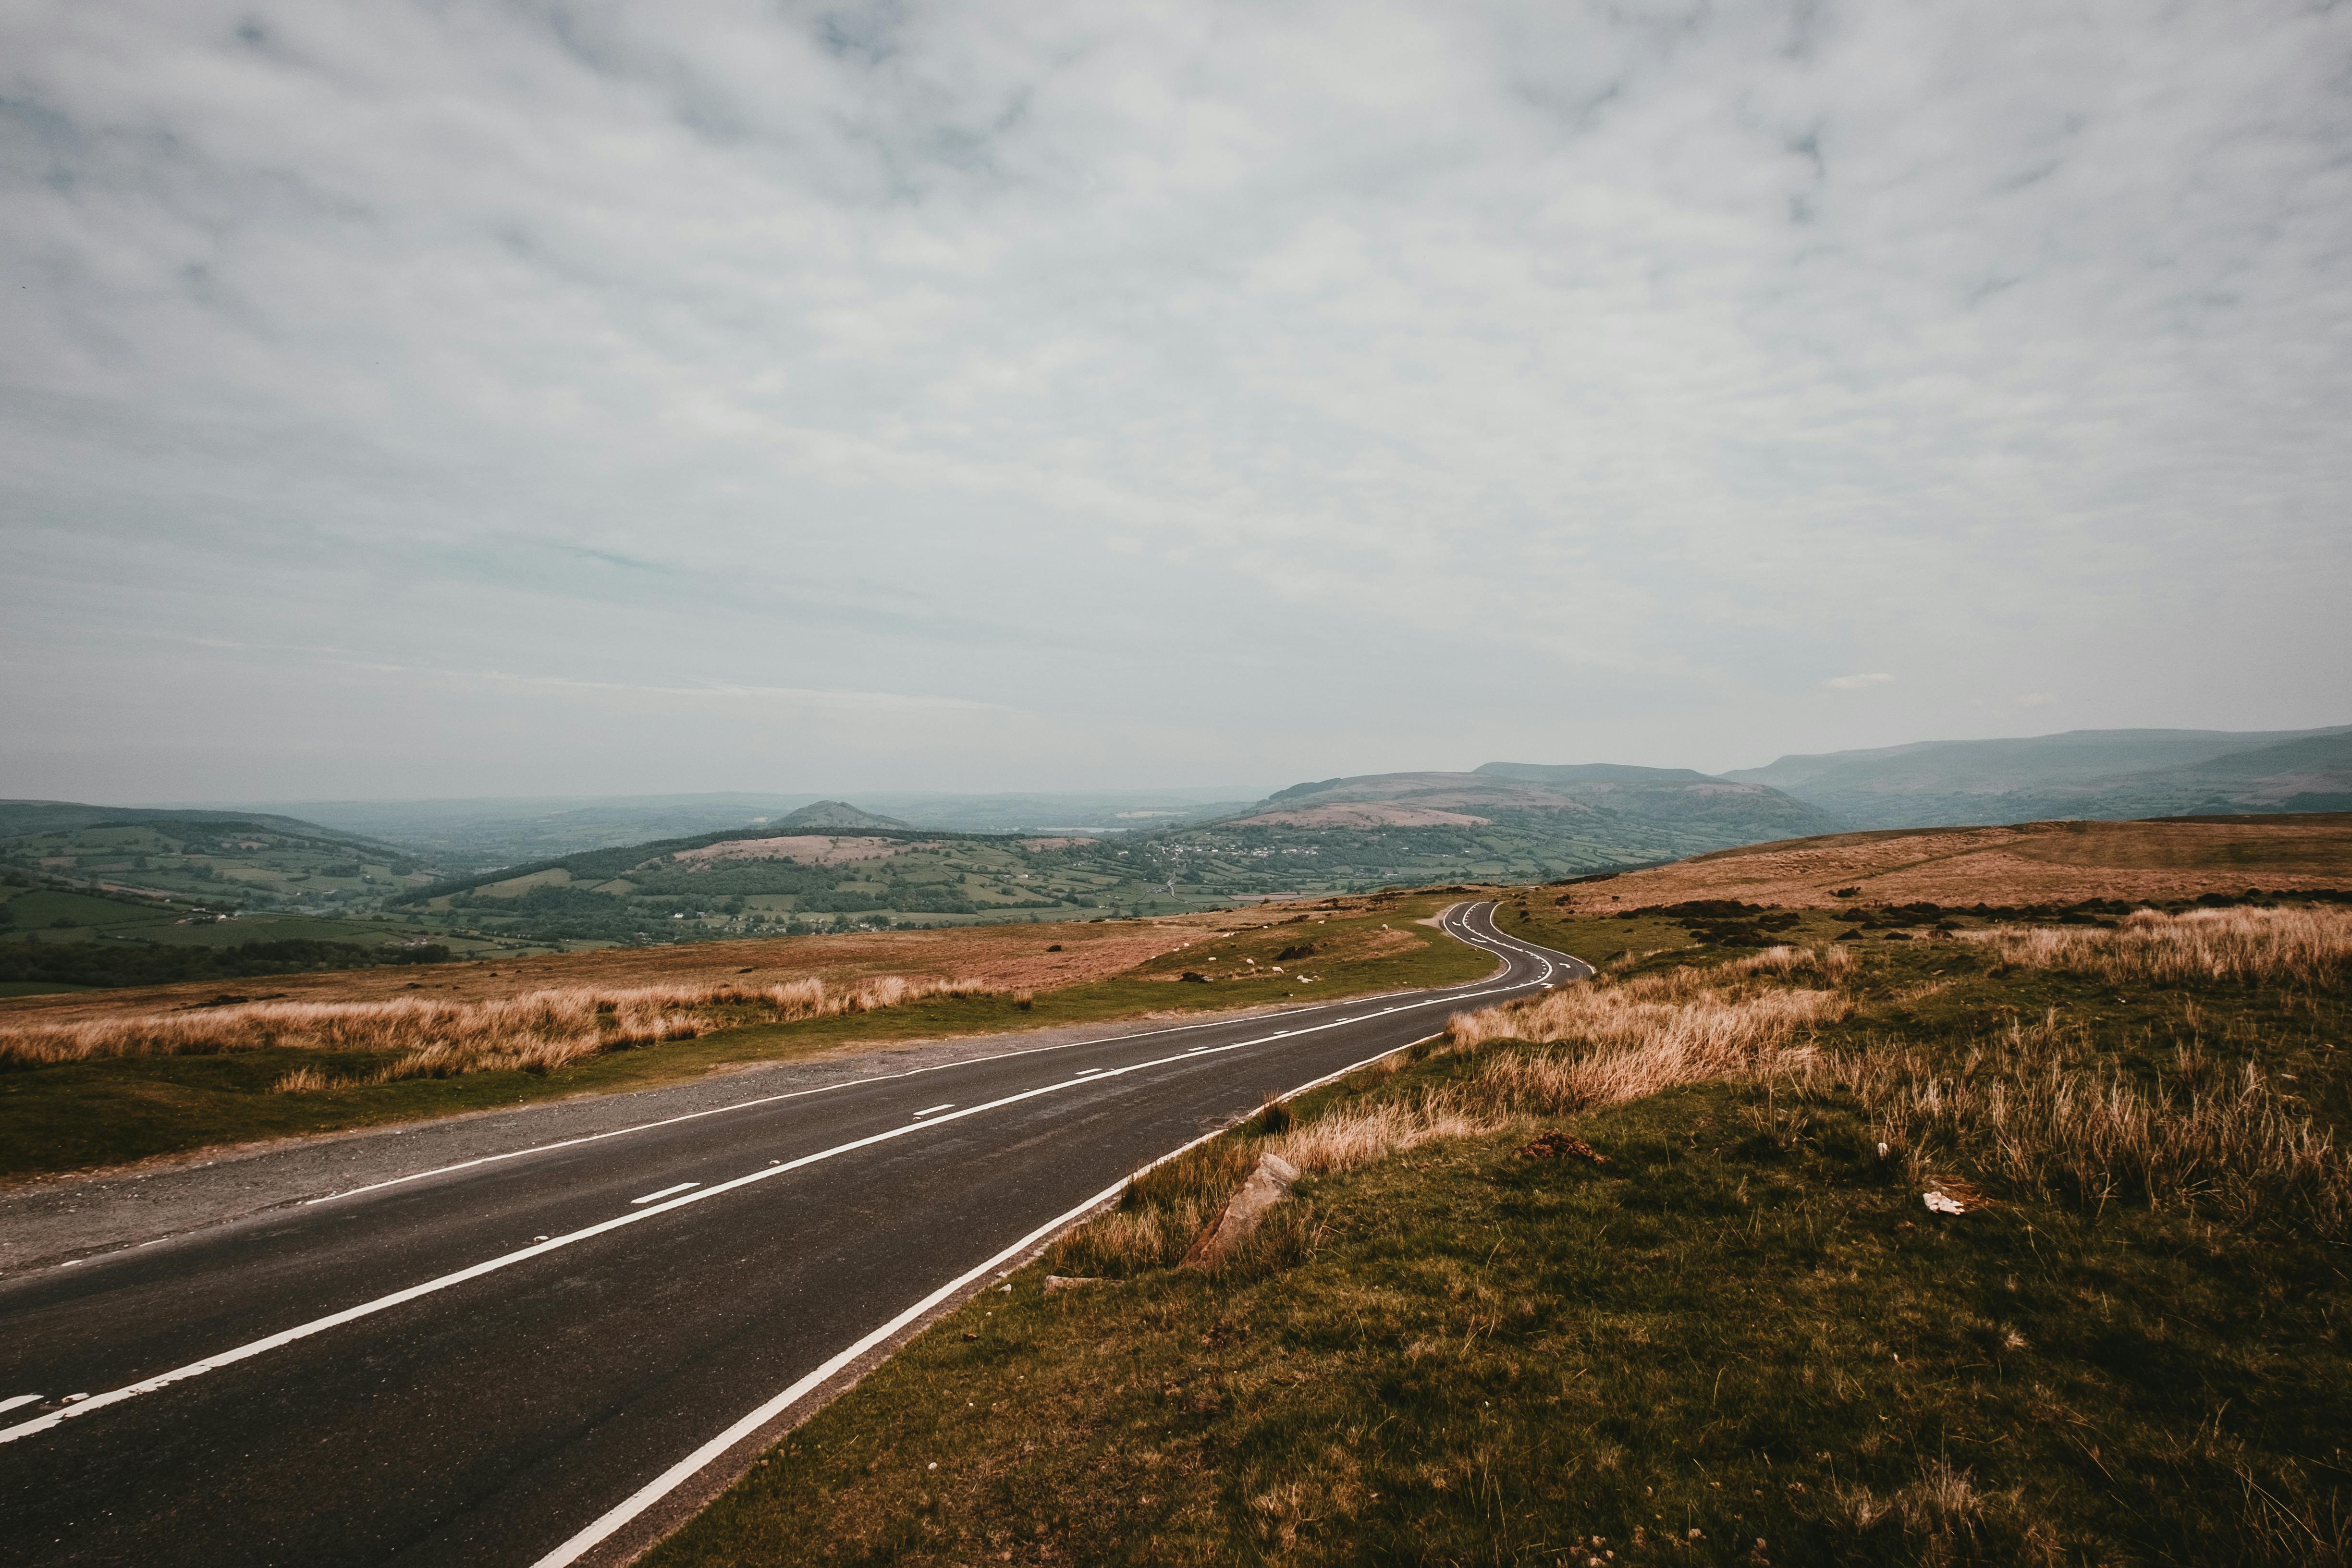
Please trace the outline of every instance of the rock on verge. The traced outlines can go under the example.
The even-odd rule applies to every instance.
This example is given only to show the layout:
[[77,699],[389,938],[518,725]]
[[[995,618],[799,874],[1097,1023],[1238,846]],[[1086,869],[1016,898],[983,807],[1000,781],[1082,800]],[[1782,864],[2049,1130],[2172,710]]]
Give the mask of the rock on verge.
[[1286,1196],[1301,1173],[1279,1155],[1265,1153],[1221,1215],[1195,1242],[1182,1260],[1186,1266],[1213,1267],[1220,1262],[1256,1228],[1265,1212]]

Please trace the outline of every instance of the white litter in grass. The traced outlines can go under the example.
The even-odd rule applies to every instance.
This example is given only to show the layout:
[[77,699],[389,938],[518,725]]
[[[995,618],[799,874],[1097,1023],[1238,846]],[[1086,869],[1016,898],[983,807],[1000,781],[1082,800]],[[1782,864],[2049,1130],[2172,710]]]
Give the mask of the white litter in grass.
[[1931,1190],[1922,1194],[1924,1204],[1931,1211],[1941,1214],[1958,1215],[1967,1212],[1966,1205],[1940,1191]]

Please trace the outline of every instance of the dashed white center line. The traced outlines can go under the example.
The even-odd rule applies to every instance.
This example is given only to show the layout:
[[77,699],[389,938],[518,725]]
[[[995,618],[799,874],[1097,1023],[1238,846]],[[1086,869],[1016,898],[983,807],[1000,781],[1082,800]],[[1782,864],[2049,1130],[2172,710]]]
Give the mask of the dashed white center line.
[[1098,1073],[1105,1070],[1099,1068],[1089,1068],[1077,1070],[1075,1076],[1082,1077]]
[[[465,1284],[492,1273],[534,1259],[554,1249],[584,1242],[627,1226],[665,1215],[690,1205],[728,1194],[759,1182],[915,1132],[917,1129],[912,1126],[882,1131],[782,1163],[772,1161],[767,1167],[708,1187],[692,1182],[668,1191],[677,1194],[656,1205],[652,1200],[663,1194],[649,1194],[638,1215],[615,1216],[556,1238],[534,1237],[534,1244],[311,1321],[128,1385],[95,1395],[80,1393],[64,1396],[61,1408],[47,1415],[0,1429],[0,1446],[51,1430],[68,1419],[79,1417],[213,1371],[222,1369],[426,1296]],[[914,1113],[916,1121],[954,1110],[955,1115],[941,1118],[947,1121],[959,1121],[1005,1106],[1025,1102],[1073,1085],[1074,1079],[1065,1079],[1007,1094],[1000,1099],[956,1111],[957,1102],[944,1102]],[[1417,1006],[1452,1005],[1526,984],[1492,975],[1486,981],[1470,983],[1428,994],[1424,1000],[1387,1009],[1398,1013]],[[1265,1043],[1275,1036],[1263,1036],[1216,1046],[1200,1046],[1183,1053],[1102,1070],[1114,1076],[1147,1071],[1202,1051],[1233,1052]],[[543,1561],[549,1565],[574,1561],[588,1542],[584,1537]],[[1280,1033],[1309,1035],[1361,1020],[1360,1016]],[[1355,1069],[1348,1067],[1304,1087],[1314,1088]],[[452,1166],[419,1174],[443,1174],[465,1166]],[[0,1408],[16,1408],[31,1400],[11,1400]],[[350,1197],[375,1187],[353,1189],[338,1196]],[[1047,1227],[1051,1229],[1084,1212],[1083,1208]],[[677,1479],[657,1483],[658,1490],[666,1492]],[[1358,999],[1360,1004],[1384,1000],[1379,996]],[[682,1475],[700,1468],[701,1460],[696,1460]],[[861,1353],[873,1341],[859,1342],[857,1353]],[[1118,1188],[1112,1188],[1094,1202],[1113,1195]],[[1150,1032],[1157,1036],[1179,1031],[1172,1029]],[[940,1298],[927,1300],[925,1310]],[[491,1156],[467,1164],[486,1163]],[[902,1321],[889,1326],[892,1332]],[[776,1096],[775,1100],[793,1096]],[[953,1288],[943,1288],[943,1295]]]
[[641,1205],[687,1191],[700,1185],[698,1182],[689,1181],[662,1189],[631,1200],[632,1205]]
[[0,1413],[40,1400],[43,1396],[38,1394],[27,1394],[12,1396],[0,1400]]

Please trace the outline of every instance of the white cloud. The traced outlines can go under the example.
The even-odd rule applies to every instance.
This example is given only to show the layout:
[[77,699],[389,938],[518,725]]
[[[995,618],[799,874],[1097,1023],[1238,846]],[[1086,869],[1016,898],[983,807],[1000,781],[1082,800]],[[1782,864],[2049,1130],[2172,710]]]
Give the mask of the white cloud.
[[1828,679],[1822,682],[1824,688],[1836,690],[1863,689],[1894,682],[1895,677],[1889,672],[1870,672],[1843,675]]
[[[2352,14],[2271,0],[2245,12],[1819,6],[1055,5],[704,6],[65,5],[20,4],[0,24],[0,529],[10,553],[0,616],[45,683],[8,682],[0,723],[100,754],[169,669],[115,655],[137,631],[343,647],[352,658],[682,690],[908,691],[1060,716],[1011,783],[1278,776],[1521,754],[1706,764],[1946,732],[1983,692],[2065,679],[2084,722],[2287,724],[2339,721],[2352,654],[2328,629],[2345,576],[2352,313],[2352,104],[2339,89]],[[518,787],[695,787],[694,753],[646,732],[630,776],[584,780],[560,734],[511,755]],[[1904,702],[1846,717],[1801,700],[1810,676],[1900,647]],[[253,795],[304,706],[249,689],[212,715],[254,758]],[[856,738],[772,756],[813,788],[865,765]],[[1142,705],[1162,727],[1106,762],[1077,741]],[[892,751],[910,786],[961,763],[944,735],[935,754]],[[400,736],[429,773],[432,728]]]

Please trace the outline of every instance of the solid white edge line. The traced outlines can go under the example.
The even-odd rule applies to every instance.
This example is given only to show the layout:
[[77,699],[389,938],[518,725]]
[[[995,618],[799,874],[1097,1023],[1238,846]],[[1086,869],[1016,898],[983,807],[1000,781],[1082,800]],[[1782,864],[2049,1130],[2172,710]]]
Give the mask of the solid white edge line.
[[[851,1363],[993,1268],[1118,1197],[1135,1179],[1233,1129],[1222,1127],[1156,1159],[940,1287],[838,1352],[768,1401],[750,1412],[535,1563],[530,1568],[566,1568],[744,1439],[759,1430]],[[1281,1098],[1294,1098],[1439,1035],[1397,1046],[1290,1090]]]
[[[929,1119],[914,1121],[784,1162],[504,1254],[94,1396],[20,1425],[0,1428],[0,1444],[14,1442],[127,1400],[237,1363],[551,1252],[855,1151],[1061,1090],[1191,1059],[1197,1052],[1187,1051],[1167,1058],[1127,1064],[1087,1079],[1063,1079]],[[1264,1036],[1205,1048],[1205,1054],[1222,1054],[1271,1042],[1276,1037]],[[1434,996],[1416,1007],[1519,988],[1507,984],[1489,986],[1487,991]],[[1339,1027],[1359,1020],[1335,1020],[1288,1033],[1304,1036]]]
[[[921,1067],[768,1096],[616,1129],[482,1156],[301,1201],[300,1206],[335,1202],[416,1181],[537,1153],[563,1149],[794,1099],[1035,1054],[1152,1038],[1163,1035],[1250,1023],[1253,1019],[1227,1017],[1124,1034],[1018,1049]],[[1335,1008],[1413,994],[1398,992],[1338,999],[1331,1003],[1266,1014],[1264,1017],[1301,1017]],[[1431,996],[1483,984],[1484,980],[1474,980],[1428,992]],[[1492,952],[1486,943],[1453,931],[1465,943]]]
[[[909,1122],[765,1168],[499,1256],[142,1380],[99,1394],[25,1423],[0,1429],[0,1444],[14,1442],[106,1407],[228,1365],[558,1249],[839,1155],[918,1131],[1086,1083],[1187,1060],[1201,1051],[1188,1051],[1167,1058],[1124,1065],[1091,1078],[1060,1079],[930,1120]],[[1488,984],[1484,991],[1468,991],[1465,986],[1432,994],[1408,1009],[1475,998],[1517,986]],[[1270,1042],[1279,1037],[1268,1035],[1202,1049],[1218,1055]],[[1342,1018],[1284,1033],[1288,1036],[1318,1033],[1360,1020]]]
[[700,1183],[689,1181],[669,1186],[631,1200],[632,1205],[640,1205],[678,1194],[698,1186]]

